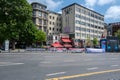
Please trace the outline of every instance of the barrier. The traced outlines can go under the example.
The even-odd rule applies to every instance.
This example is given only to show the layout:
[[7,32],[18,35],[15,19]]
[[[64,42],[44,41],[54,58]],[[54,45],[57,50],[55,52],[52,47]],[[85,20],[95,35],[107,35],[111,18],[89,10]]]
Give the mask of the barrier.
[[104,53],[105,51],[105,49],[101,49],[91,48],[86,48],[86,52],[89,53]]

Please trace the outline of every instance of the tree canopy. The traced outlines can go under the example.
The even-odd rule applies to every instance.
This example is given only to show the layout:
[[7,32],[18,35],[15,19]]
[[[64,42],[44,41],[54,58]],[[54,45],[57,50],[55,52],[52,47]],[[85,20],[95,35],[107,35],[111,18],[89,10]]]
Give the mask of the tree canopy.
[[[2,42],[6,39],[10,40],[14,45],[16,41],[32,42],[34,42],[34,41],[36,38],[36,32],[39,32],[34,24],[33,25],[32,18],[32,8],[30,4],[25,0],[1,0],[0,3],[0,42]],[[39,35],[41,36],[40,33]]]
[[97,38],[93,38],[93,42],[92,40],[93,44],[94,48],[97,44],[98,46],[98,39]]
[[85,42],[86,46],[86,47],[90,47],[91,45],[91,41],[89,37],[88,37]]

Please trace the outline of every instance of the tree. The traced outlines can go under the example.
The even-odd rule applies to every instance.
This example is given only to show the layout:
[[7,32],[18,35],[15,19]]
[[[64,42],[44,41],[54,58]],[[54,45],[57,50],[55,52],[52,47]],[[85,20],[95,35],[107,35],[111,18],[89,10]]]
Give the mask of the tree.
[[115,36],[117,36],[120,40],[120,31],[119,29],[116,33],[115,31]]
[[36,33],[35,39],[37,43],[38,42],[42,43],[42,47],[43,46],[43,42],[46,41],[46,33],[40,30],[39,29]]
[[20,34],[22,35],[18,36],[21,38],[19,40],[22,42],[26,42],[27,44],[28,45],[34,42],[35,42],[36,33],[38,30],[35,26],[31,20],[30,20],[26,22],[25,28]]
[[92,40],[93,44],[94,48],[97,44],[98,46],[98,39],[97,38],[93,38],[93,42]]
[[86,47],[90,47],[91,46],[91,42],[90,38],[87,38],[85,43],[86,45]]
[[[4,41],[6,39],[10,40],[10,42],[12,42],[13,49],[15,49],[15,42],[21,40],[21,33],[22,35],[23,31],[26,33],[25,31],[29,25],[30,28],[34,28],[32,27],[34,26],[30,27],[30,24],[32,24],[30,20],[32,20],[32,8],[30,4],[25,0],[18,0],[20,1],[16,0],[1,0],[0,3],[0,29],[2,30],[2,34],[0,34],[1,39],[3,36]],[[24,38],[22,39],[26,38],[26,36],[22,36]]]

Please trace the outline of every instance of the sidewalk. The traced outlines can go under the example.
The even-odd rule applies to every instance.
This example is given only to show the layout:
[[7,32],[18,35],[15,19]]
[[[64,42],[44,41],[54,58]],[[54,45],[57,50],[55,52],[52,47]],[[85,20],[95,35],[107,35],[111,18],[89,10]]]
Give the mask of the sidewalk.
[[25,52],[25,49],[14,49],[16,50],[12,50],[4,51],[6,50],[1,50],[1,53],[14,53]]

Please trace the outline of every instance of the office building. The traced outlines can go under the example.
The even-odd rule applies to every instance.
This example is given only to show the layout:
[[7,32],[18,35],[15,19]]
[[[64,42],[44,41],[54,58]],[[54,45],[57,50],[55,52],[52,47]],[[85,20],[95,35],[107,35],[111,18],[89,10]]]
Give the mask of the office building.
[[82,40],[86,40],[88,38],[92,39],[91,40],[96,37],[97,39],[98,37],[98,41],[100,39],[103,33],[104,29],[104,16],[94,11],[80,5],[76,3],[74,3],[72,4],[67,6],[63,8],[62,9],[62,32],[68,34],[72,35],[73,38],[77,40],[79,39]]

